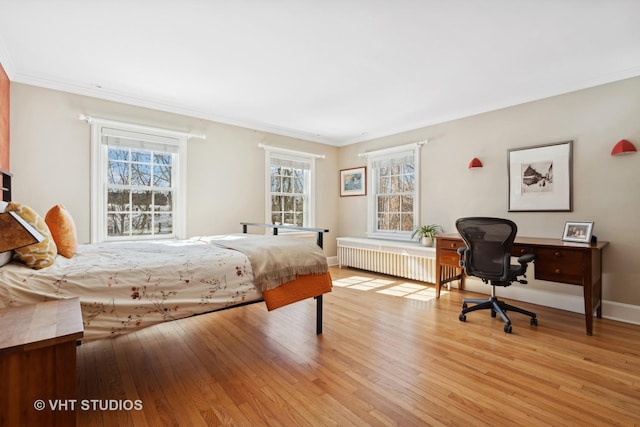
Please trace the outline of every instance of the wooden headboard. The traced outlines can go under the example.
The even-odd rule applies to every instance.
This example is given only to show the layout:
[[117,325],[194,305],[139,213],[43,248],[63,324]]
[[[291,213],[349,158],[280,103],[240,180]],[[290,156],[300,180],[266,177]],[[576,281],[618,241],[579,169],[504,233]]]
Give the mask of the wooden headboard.
[[12,174],[7,171],[0,169],[1,180],[0,181],[0,186],[2,194],[2,200],[7,202],[11,201]]

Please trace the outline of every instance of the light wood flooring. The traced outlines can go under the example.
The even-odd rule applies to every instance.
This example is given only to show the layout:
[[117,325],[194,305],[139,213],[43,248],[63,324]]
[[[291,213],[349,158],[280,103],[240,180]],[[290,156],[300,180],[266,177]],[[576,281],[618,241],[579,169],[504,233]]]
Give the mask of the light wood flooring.
[[250,426],[399,425],[403,426],[436,425],[583,426],[640,425],[640,326],[595,318],[594,336],[586,336],[583,315],[518,302],[514,304],[538,313],[539,325],[530,327],[528,317],[512,313],[513,334],[504,334],[501,318],[491,318],[488,312],[469,313],[466,324],[458,320],[462,297],[475,295],[453,290],[434,300],[434,286],[356,270],[331,268],[335,290],[324,297],[324,334],[315,335],[315,301],[308,300],[268,312],[262,303],[165,323],[120,337],[84,344],[78,347],[78,399],[141,400],[142,410],[78,411],[78,426],[184,426],[227,425]]

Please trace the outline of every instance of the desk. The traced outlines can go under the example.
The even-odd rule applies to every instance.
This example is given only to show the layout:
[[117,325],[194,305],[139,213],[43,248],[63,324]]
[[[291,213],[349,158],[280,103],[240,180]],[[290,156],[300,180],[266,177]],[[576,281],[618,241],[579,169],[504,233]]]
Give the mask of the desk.
[[[535,254],[535,279],[583,286],[586,329],[587,335],[593,335],[593,314],[595,310],[597,318],[602,318],[602,252],[609,242],[599,242],[595,244],[589,244],[566,242],[558,239],[523,237],[516,237],[512,250],[512,256],[520,256],[527,253]],[[464,275],[459,263],[458,247],[465,246],[459,234],[436,235],[436,297],[439,298],[441,286],[455,280],[460,280],[460,289],[464,289]]]
[[[0,426],[37,425],[58,425],[62,426],[75,425],[76,413],[71,404],[60,410],[52,410],[49,401],[57,399],[66,402],[77,399],[76,392],[76,341],[83,336],[83,327],[79,299],[72,298],[27,305],[0,309]],[[46,407],[36,409],[36,400],[43,400]]]

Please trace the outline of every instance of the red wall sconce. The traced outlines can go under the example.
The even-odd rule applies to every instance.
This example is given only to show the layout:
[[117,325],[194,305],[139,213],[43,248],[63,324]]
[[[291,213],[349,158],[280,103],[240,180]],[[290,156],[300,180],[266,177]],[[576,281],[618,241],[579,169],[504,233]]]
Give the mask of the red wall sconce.
[[468,168],[470,169],[473,168],[482,168],[483,166],[482,162],[476,157],[474,157],[469,164]]
[[629,141],[625,139],[623,139],[616,143],[611,152],[611,155],[616,155],[627,154],[632,153],[637,151],[636,147]]

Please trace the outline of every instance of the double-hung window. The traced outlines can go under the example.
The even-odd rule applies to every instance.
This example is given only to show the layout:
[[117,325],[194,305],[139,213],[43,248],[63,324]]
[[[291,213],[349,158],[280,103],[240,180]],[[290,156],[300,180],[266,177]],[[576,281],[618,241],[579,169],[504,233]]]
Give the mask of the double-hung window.
[[92,225],[91,242],[174,238],[183,238],[185,233],[185,199],[186,193],[184,172],[186,163],[186,134],[167,130],[96,119],[92,119]]
[[266,154],[267,185],[266,192],[266,222],[271,224],[307,227],[314,227],[314,189],[315,159],[322,156],[274,147],[264,146]]
[[366,153],[369,173],[368,210],[368,236],[373,237],[403,240],[410,239],[410,235],[417,226],[419,215],[419,153],[420,143],[415,143]]

